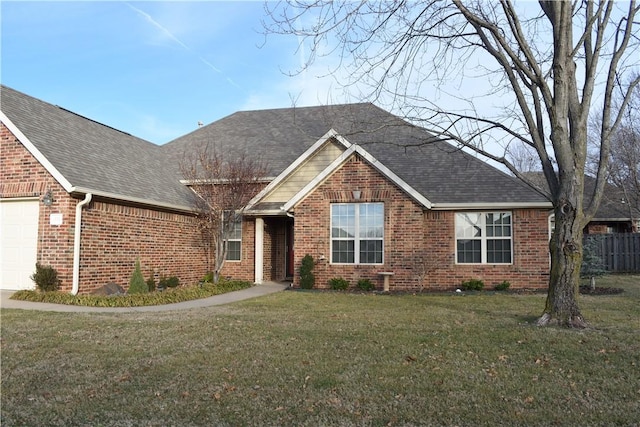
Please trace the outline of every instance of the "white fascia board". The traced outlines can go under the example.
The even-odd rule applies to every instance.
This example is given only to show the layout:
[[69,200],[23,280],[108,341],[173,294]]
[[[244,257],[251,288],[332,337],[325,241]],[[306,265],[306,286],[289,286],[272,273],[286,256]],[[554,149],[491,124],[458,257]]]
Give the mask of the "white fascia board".
[[287,214],[281,209],[271,209],[269,210],[251,210],[247,211],[247,210],[243,211],[243,215],[252,217],[255,216],[284,216]]
[[94,190],[82,187],[72,187],[68,193],[77,193],[84,194],[91,193],[93,196],[102,197],[115,200],[156,207],[189,213],[194,213],[195,211],[193,207],[189,206],[176,205],[168,203],[159,202],[152,200],[116,194],[98,190]]
[[627,222],[632,220],[632,218],[626,217],[615,218],[613,217],[609,217],[595,218],[596,217],[592,218],[590,222],[594,222],[601,221],[606,222],[604,221],[615,222]]
[[70,193],[73,186],[35,146],[5,114],[0,110],[0,120],[37,160],[53,177],[65,190]]
[[[211,184],[224,184],[229,182],[229,179],[216,179],[212,180],[196,179],[195,180],[189,179],[182,179],[178,181],[183,185],[188,186],[196,185]],[[277,177],[261,177],[256,179],[256,183],[261,183],[270,182]]]
[[331,138],[335,139],[348,149],[352,144],[338,134],[334,129],[331,129],[320,138],[282,172],[276,177],[261,191],[248,202],[247,209],[249,209],[260,201],[265,196],[273,190],[301,165],[306,161]]
[[360,146],[351,144],[350,148],[335,160],[286,203],[281,208],[287,212],[303,199],[344,163],[353,154],[357,153],[366,160],[377,170],[398,186],[416,201],[428,209],[431,209],[432,203],[409,185]]
[[554,208],[551,202],[496,202],[494,203],[434,203],[431,208],[433,210],[484,210],[507,209],[525,209],[529,208],[548,209]]

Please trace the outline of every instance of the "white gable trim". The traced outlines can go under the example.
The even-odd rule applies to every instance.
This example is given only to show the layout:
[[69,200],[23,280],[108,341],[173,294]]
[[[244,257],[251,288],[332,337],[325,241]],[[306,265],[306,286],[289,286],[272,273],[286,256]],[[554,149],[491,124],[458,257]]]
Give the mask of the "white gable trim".
[[433,210],[484,210],[507,209],[521,209],[534,208],[549,209],[553,207],[552,203],[542,201],[540,202],[504,202],[482,203],[484,202],[476,203],[434,203],[432,207]]
[[1,110],[0,113],[0,120],[36,159],[56,180],[67,192],[71,193],[73,187],[71,184],[35,146],[20,130]]
[[69,193],[72,194],[85,194],[90,193],[95,197],[101,197],[114,200],[134,203],[134,204],[167,209],[189,213],[195,213],[195,209],[191,206],[185,206],[155,201],[153,200],[130,196],[125,196],[113,193],[81,187],[72,187]]
[[346,148],[349,149],[353,145],[337,133],[334,129],[331,129],[319,139],[291,164],[269,184],[260,192],[249,201],[246,207],[247,210],[256,204],[280,184],[301,165],[306,161],[331,138],[335,139]]
[[354,144],[350,144],[349,148],[311,181],[287,202],[283,205],[282,209],[288,211],[301,201],[326,179],[343,164],[344,164],[351,155],[358,154],[366,160],[377,170],[398,186],[417,202],[426,208],[431,209],[432,203],[426,198],[394,173],[363,148]]

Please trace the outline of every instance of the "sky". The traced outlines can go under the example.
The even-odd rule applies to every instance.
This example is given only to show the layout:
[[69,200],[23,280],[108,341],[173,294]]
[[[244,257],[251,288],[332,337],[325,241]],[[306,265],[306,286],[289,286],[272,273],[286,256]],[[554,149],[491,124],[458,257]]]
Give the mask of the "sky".
[[288,73],[299,69],[304,53],[295,37],[264,36],[261,21],[266,18],[263,1],[192,1],[171,2],[149,1],[86,1],[64,2],[5,1],[0,2],[0,80],[4,85],[157,144],[162,144],[197,129],[199,122],[207,124],[238,111],[358,101],[343,95],[331,77],[320,78],[327,66],[321,62],[305,72],[290,78]]

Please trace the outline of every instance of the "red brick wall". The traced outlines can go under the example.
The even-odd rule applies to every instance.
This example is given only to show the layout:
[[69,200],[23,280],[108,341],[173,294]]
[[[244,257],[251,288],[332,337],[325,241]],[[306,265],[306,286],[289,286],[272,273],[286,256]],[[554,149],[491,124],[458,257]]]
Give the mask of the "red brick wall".
[[[484,280],[487,289],[507,279],[511,284],[511,288],[544,288],[548,282],[548,220],[546,210],[513,210],[513,235],[514,261],[513,265],[455,265],[455,211],[425,211],[397,187],[365,162],[354,157],[295,207],[296,265],[298,269],[305,254],[311,254],[317,262],[314,272],[318,289],[328,287],[328,280],[335,277],[344,277],[354,286],[360,278],[369,278],[381,290],[384,279],[377,273],[387,271],[395,273],[390,282],[392,290],[450,290],[459,287],[461,282],[474,278]],[[384,202],[385,220],[384,265],[335,265],[330,263],[330,205],[337,202]],[[359,190],[362,194],[359,200],[353,200],[352,190]],[[319,261],[320,255],[326,257],[326,261]],[[293,283],[299,285],[299,274]]]
[[[205,275],[205,259],[192,216],[158,211],[148,208],[125,206],[104,200],[94,200],[83,209],[80,273],[80,293],[86,293],[109,282],[114,282],[126,288],[138,256],[146,279],[152,271],[155,275],[178,276],[183,284],[195,283]],[[70,196],[4,125],[0,125],[0,197],[4,198],[41,196],[48,190],[52,190],[55,201],[51,207],[40,206],[38,250],[38,260],[43,264],[56,268],[62,281],[62,290],[70,291],[72,287],[75,208],[79,200]],[[52,213],[60,213],[63,217],[63,223],[60,227],[50,225],[48,216]]]
[[158,211],[146,208],[121,205],[98,200],[85,207],[82,216],[82,242],[80,268],[80,286],[82,293],[112,282],[127,288],[137,258],[139,257],[143,274],[146,279],[153,275],[157,282],[160,277],[177,276],[182,284],[188,285],[196,283],[206,275],[206,261],[199,235],[196,230],[194,217],[177,213]]
[[[5,198],[38,197],[40,200],[49,189],[52,193],[55,202],[50,207],[40,204],[39,212],[37,261],[45,265],[50,265],[57,269],[63,285],[71,289],[72,281],[73,239],[73,224],[75,213],[76,200],[69,196],[64,189],[28,151],[7,128],[4,124],[0,124],[0,197]],[[50,225],[50,214],[63,214],[63,224],[59,226]]]
[[241,257],[240,261],[225,261],[222,271],[221,276],[234,279],[253,281],[255,280],[255,263],[254,259],[255,249],[255,218],[249,217],[244,217],[242,225]]

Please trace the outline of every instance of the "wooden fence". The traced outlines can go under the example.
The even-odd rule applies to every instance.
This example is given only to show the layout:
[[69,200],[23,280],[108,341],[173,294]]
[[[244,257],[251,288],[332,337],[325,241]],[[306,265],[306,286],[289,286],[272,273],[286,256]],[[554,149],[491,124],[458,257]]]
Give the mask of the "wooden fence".
[[614,233],[610,234],[594,234],[584,236],[584,241],[585,249],[589,246],[602,261],[604,269],[609,272],[630,273],[640,273],[640,233]]

